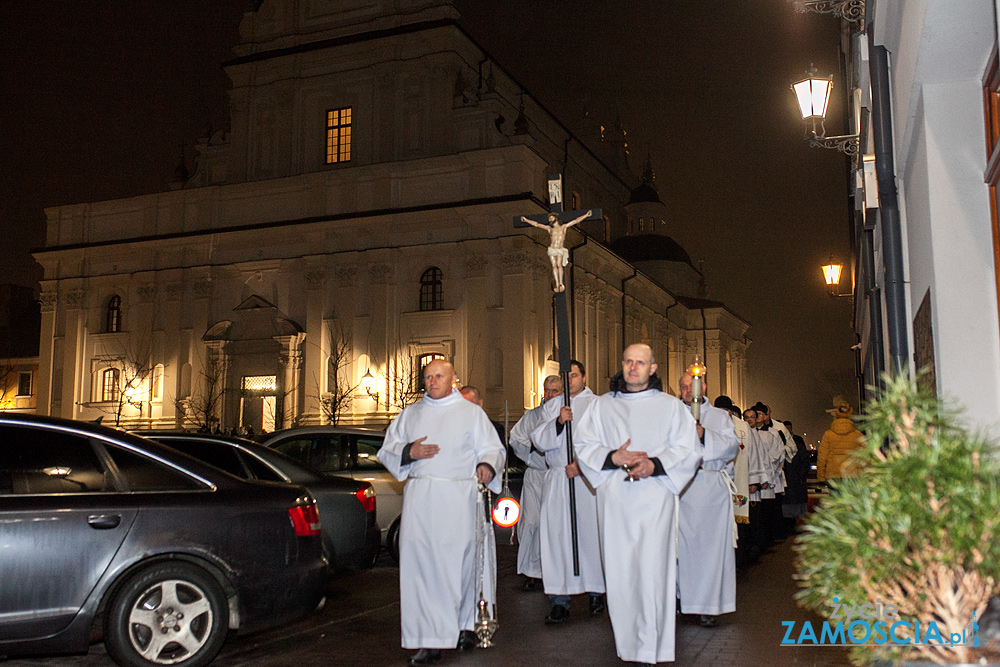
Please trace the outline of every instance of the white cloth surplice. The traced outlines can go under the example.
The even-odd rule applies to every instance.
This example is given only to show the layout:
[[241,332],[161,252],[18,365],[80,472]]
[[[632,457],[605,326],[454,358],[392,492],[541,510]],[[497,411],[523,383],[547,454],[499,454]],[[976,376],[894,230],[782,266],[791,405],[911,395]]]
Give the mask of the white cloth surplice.
[[731,416],[735,432],[740,441],[740,450],[734,462],[734,480],[738,494],[733,498],[735,519],[737,523],[749,523],[749,469],[747,453],[747,445],[750,429],[746,422],[735,416]]
[[775,482],[780,479],[779,475],[784,457],[784,450],[779,437],[772,431],[763,431],[751,428],[747,442],[748,471],[748,481],[750,485],[759,485],[765,482],[771,484],[771,488],[763,489],[750,494],[751,501],[757,501],[775,498]]
[[[477,568],[476,466],[486,462],[498,473],[504,468],[505,450],[491,422],[482,408],[464,399],[457,390],[438,400],[425,396],[402,411],[389,426],[378,458],[397,479],[405,481],[400,536],[400,595],[402,648],[455,648],[460,630],[473,630],[480,585],[480,573]],[[434,457],[403,464],[402,455],[406,445],[426,436],[425,444],[437,444],[441,449]],[[499,494],[501,481],[497,473],[488,487]],[[496,596],[491,589],[485,593],[491,608]]]
[[517,561],[517,572],[526,576],[539,579],[542,575],[539,528],[542,493],[545,473],[547,468],[544,455],[537,451],[532,451],[531,433],[538,426],[544,415],[544,404],[527,411],[511,430],[509,440],[512,450],[527,466],[524,472],[520,502],[521,514],[517,527],[518,548]]
[[[605,588],[597,523],[597,507],[596,494],[581,475],[573,479],[575,492],[577,537],[580,575],[576,577],[573,570],[571,525],[569,498],[569,482],[565,470],[568,463],[566,448],[566,430],[557,433],[557,419],[564,402],[562,398],[557,398],[544,405],[544,417],[531,435],[536,448],[544,452],[548,468],[544,476],[539,530],[541,550],[542,576],[545,593],[549,595],[572,595],[586,592],[603,593]],[[589,388],[585,388],[571,400],[574,427],[585,414],[597,397]]]
[[[674,660],[676,571],[676,495],[686,487],[695,474],[701,460],[694,420],[682,402],[658,390],[651,389],[642,392],[604,394],[592,404],[574,432],[578,460],[585,475],[597,490],[601,542],[607,586],[607,605],[613,628],[618,656],[623,660],[651,663]],[[625,473],[619,469],[603,469],[607,456],[630,439],[630,450],[644,452],[659,459],[666,474],[631,482],[625,482]]]
[[682,613],[716,615],[736,611],[736,581],[735,558],[732,468],[740,446],[728,411],[705,404],[701,409],[701,424],[704,428],[704,444],[697,443],[702,450],[703,462],[695,477],[679,498],[678,585]]

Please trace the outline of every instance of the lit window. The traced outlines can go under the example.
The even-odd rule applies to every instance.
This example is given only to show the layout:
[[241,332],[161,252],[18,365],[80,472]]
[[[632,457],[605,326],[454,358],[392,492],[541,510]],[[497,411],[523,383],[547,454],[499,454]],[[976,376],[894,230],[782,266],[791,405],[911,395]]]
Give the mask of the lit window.
[[328,110],[326,122],[326,163],[331,164],[350,161],[351,157],[352,113],[351,107],[340,109]]
[[430,267],[422,274],[420,282],[420,311],[430,311],[443,309],[443,294],[442,279],[443,275],[440,269],[436,267]]
[[113,295],[107,301],[105,312],[105,332],[113,333],[121,331],[121,297],[117,295]]
[[114,368],[110,368],[103,371],[102,376],[102,400],[105,402],[116,402],[119,398],[120,394],[119,385],[119,380],[120,374],[118,369]]
[[243,376],[243,390],[248,391],[270,391],[272,392],[276,390],[276,376]]
[[30,372],[23,372],[19,373],[17,396],[30,396],[32,392],[32,373]]

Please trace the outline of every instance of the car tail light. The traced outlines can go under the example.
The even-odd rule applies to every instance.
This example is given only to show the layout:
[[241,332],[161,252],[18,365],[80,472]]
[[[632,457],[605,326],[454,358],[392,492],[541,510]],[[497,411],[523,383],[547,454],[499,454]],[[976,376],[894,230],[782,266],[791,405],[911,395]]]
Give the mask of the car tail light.
[[300,537],[313,536],[321,535],[321,526],[317,508],[314,500],[311,504],[305,505],[299,505],[289,508],[288,511],[296,535]]
[[373,512],[376,508],[376,498],[374,488],[368,483],[363,483],[365,484],[355,492],[355,495],[361,503],[366,512]]

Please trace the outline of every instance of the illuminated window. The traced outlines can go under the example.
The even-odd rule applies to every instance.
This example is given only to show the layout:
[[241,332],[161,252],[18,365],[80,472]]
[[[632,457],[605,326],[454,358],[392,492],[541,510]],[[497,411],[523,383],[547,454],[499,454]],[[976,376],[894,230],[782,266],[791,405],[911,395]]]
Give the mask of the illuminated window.
[[326,164],[332,164],[350,161],[351,157],[352,115],[351,107],[340,109],[328,110],[326,120]]
[[121,331],[121,297],[117,295],[113,295],[107,300],[107,304],[105,310],[105,332],[113,333]]
[[120,373],[118,369],[114,368],[110,368],[103,371],[102,376],[102,400],[105,402],[116,402],[120,397],[119,383]]
[[243,376],[243,390],[248,391],[268,391],[272,392],[276,390],[276,376]]
[[19,374],[17,394],[19,396],[30,396],[32,392],[32,372],[22,372]]
[[422,274],[420,282],[420,300],[419,311],[430,311],[443,309],[443,292],[442,281],[443,275],[441,271],[438,267],[430,267]]

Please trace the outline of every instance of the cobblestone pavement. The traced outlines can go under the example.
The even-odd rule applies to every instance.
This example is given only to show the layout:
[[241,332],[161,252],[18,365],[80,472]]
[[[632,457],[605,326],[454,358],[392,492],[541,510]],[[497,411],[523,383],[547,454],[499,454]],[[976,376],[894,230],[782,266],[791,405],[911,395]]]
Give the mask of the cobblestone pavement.
[[[326,608],[305,619],[279,629],[230,640],[213,665],[217,667],[361,667],[402,666],[409,652],[399,647],[398,570],[383,553],[374,569],[336,576],[328,586]],[[791,540],[786,540],[752,566],[740,569],[738,576],[737,612],[721,617],[718,627],[709,629],[678,619],[676,665],[689,667],[716,666],[759,667],[829,667],[849,665],[845,648],[836,647],[809,647],[779,646],[784,631],[781,620],[819,620],[815,616],[795,606]],[[521,592],[521,577],[515,573],[515,548],[499,536],[499,627],[493,648],[465,653],[447,651],[439,665],[469,667],[507,667],[523,665],[562,665],[580,667],[623,664],[616,657],[610,621],[606,617],[590,618],[585,595],[573,598],[571,617],[560,626],[546,626],[541,622],[549,608],[544,594]],[[88,655],[9,659],[2,667],[114,667],[102,644],[93,645]]]

